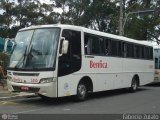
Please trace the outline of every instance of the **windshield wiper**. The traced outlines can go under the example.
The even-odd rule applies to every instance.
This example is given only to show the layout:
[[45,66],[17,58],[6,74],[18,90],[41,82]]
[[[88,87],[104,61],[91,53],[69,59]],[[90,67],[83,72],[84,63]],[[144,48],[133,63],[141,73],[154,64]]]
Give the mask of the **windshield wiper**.
[[11,55],[13,53],[17,45],[17,43],[15,41],[11,51]]
[[16,64],[15,68],[19,68],[21,64],[23,66],[26,58],[27,54],[26,55],[27,49],[29,47],[26,46],[24,54],[22,56],[17,64]]

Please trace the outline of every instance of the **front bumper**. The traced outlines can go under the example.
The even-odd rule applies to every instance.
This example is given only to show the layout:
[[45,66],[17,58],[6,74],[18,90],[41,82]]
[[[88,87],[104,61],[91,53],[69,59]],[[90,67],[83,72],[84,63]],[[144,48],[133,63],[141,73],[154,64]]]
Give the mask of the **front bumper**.
[[[57,86],[56,82],[47,83],[39,84],[30,84],[18,83],[10,81],[7,80],[7,82],[8,90],[12,92],[16,91],[23,92],[28,92],[33,93],[40,94],[44,96],[51,97],[57,97]],[[22,89],[20,88],[25,87],[29,89]]]

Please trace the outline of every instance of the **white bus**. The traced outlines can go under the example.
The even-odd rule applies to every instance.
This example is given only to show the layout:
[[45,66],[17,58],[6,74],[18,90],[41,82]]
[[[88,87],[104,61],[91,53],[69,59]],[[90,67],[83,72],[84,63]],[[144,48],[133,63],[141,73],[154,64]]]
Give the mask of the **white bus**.
[[154,51],[155,65],[155,73],[154,82],[157,83],[155,82],[160,82],[160,47],[156,46],[155,48],[154,46]]
[[9,91],[20,91],[31,92],[36,93],[43,98],[46,97],[61,97],[74,95],[78,100],[84,100],[89,92],[95,92],[108,90],[115,89],[125,88],[129,88],[133,91],[136,91],[138,86],[147,84],[153,81],[154,75],[154,71],[153,48],[151,44],[119,36],[110,34],[92,30],[85,28],[77,26],[67,25],[44,25],[42,26],[34,26],[22,29],[18,32],[15,39],[16,43],[13,53],[10,60],[10,64],[7,71],[8,75],[8,87]]

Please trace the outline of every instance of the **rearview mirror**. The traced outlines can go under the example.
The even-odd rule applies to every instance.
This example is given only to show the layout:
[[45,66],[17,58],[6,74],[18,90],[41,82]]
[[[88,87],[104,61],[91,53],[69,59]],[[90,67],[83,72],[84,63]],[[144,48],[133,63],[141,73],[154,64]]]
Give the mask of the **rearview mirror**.
[[62,37],[61,42],[61,47],[60,52],[61,50],[60,55],[61,57],[63,54],[67,54],[68,53],[69,41],[67,39],[66,41],[64,37]]

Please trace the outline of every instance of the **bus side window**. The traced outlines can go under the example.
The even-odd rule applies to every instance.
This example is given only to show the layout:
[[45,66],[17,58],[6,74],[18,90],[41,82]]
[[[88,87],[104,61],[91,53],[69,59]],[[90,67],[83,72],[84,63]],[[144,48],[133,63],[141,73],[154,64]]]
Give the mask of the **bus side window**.
[[87,36],[85,36],[85,54],[91,55],[89,54],[91,54],[92,46],[92,39]]
[[85,54],[90,55],[104,55],[105,53],[105,48],[104,39],[103,38],[99,36],[86,33],[85,34],[84,40]]
[[118,43],[117,47],[118,49],[117,48],[118,57],[121,57],[122,55],[122,46],[121,41],[116,42]]
[[117,44],[118,46],[118,41],[114,40],[111,40],[111,56],[115,56],[114,57],[118,56],[118,49]]
[[153,48],[150,47],[150,59],[153,59]]
[[155,69],[156,69],[160,68],[158,66],[158,58],[155,58]]
[[135,44],[134,46],[134,58],[138,57],[137,56],[136,49],[137,49]]
[[105,39],[105,44],[106,48],[105,51],[105,55],[108,55],[106,56],[110,55],[111,51],[111,47],[110,49],[111,45],[111,41],[109,39]]
[[123,42],[122,45],[123,50],[122,48],[123,57],[126,58],[127,56],[127,47],[126,43]]

